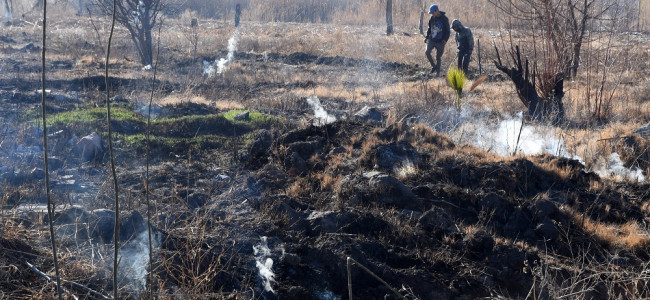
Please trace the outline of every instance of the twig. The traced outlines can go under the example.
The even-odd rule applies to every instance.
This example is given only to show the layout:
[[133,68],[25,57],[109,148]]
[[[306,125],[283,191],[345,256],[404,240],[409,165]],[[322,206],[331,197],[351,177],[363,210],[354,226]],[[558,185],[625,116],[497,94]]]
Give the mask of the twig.
[[561,296],[558,297],[558,299],[560,299],[575,296],[577,295],[586,293],[594,290],[593,288],[589,288],[584,290],[583,290]]
[[607,138],[598,139],[597,141],[599,142],[602,141],[607,141],[611,140],[627,138],[632,137],[634,136],[628,135],[626,136],[619,136]]
[[42,48],[42,57],[41,61],[42,65],[41,84],[41,100],[42,118],[44,154],[45,179],[47,204],[48,215],[51,244],[54,265],[55,271],[58,300],[62,300],[61,282],[58,261],[56,243],[55,241],[56,237],[54,231],[53,223],[54,211],[52,206],[49,173],[47,128],[46,117],[46,92],[45,88],[46,74],[45,66],[46,44],[47,1],[43,1],[43,5]]
[[351,264],[355,264],[363,270],[381,283],[388,288],[398,297],[404,299],[408,299],[399,293],[396,289],[391,286],[385,281],[371,271],[367,268],[352,258],[347,256],[347,264],[348,280],[349,300],[352,300],[352,293],[351,270]]
[[115,201],[115,212],[114,235],[114,246],[113,269],[113,295],[114,299],[119,299],[118,295],[119,290],[118,283],[118,268],[119,238],[119,197],[118,180],[116,174],[112,138],[111,114],[110,105],[109,67],[110,51],[114,30],[116,18],[116,6],[117,0],[113,0],[113,9],[112,14],[111,27],[107,46],[105,64],[106,105],[107,109],[107,118],[108,136],[111,170],[114,183]]
[[[24,262],[27,266],[29,268],[40,276],[45,278],[48,282],[50,282],[57,283],[53,280],[52,280],[50,276],[44,273],[39,270],[34,266],[28,262]],[[63,291],[67,292],[71,294],[70,292],[66,290],[62,287],[56,289],[59,290],[56,292],[63,292]],[[61,293],[58,293],[59,298],[62,299],[62,297]],[[74,295],[71,295],[76,299],[78,298]]]
[[520,140],[522,131],[523,131],[524,123],[524,119],[522,115],[522,117],[520,129],[518,134],[517,139],[515,146],[514,153],[513,151],[513,155],[514,157],[517,153]]
[[93,27],[97,37],[97,40],[99,44],[99,48],[102,49],[104,48],[102,44],[101,37],[101,36],[98,29],[93,20],[91,9],[88,7],[86,7],[89,17],[90,22]]
[[151,112],[151,108],[153,100],[155,88],[155,83],[159,61],[160,49],[160,37],[162,25],[162,20],[159,26],[156,63],[154,65],[152,83],[152,87],[148,110],[147,121],[146,146],[146,169],[145,184],[146,192],[148,236],[149,258],[149,298],[152,299],[153,295],[152,284],[153,286],[153,257],[151,225],[151,207],[149,183],[150,155],[150,146]]
[[[109,297],[102,294],[84,285],[80,284],[79,283],[66,280],[60,280],[63,282],[84,290],[102,298],[103,299],[110,299]],[[54,282],[49,275],[48,275],[44,273],[28,262],[24,263],[33,271],[50,282]],[[61,289],[65,291],[64,287]]]

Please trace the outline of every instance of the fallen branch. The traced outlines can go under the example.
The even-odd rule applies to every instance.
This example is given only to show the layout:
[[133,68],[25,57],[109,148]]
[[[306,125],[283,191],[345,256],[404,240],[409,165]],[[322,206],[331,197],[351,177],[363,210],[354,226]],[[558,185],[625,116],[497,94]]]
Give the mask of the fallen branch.
[[[110,298],[84,285],[74,282],[62,279],[61,278],[61,282],[72,285],[73,286],[79,288],[97,296],[98,296],[103,299],[110,299]],[[50,276],[44,273],[37,268],[33,265],[28,262],[24,263],[33,271],[50,282],[55,282]],[[70,292],[66,291],[62,286],[62,290],[67,292],[71,294],[76,300],[78,298]]]
[[599,139],[597,140],[598,142],[603,141],[607,141],[611,140],[627,138],[632,137],[631,135],[627,135],[625,136],[621,136],[606,138]]
[[378,276],[367,268],[352,258],[347,256],[348,289],[349,293],[349,300],[353,300],[352,292],[351,269],[351,265],[354,264],[361,268],[364,271],[370,275],[381,283],[389,289],[399,298],[404,299],[408,299],[399,293],[396,289],[391,286],[385,281]]

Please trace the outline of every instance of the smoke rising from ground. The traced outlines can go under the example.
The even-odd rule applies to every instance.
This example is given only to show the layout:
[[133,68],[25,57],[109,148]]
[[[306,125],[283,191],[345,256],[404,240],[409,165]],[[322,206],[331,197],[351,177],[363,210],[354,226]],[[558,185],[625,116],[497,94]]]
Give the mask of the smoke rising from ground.
[[564,150],[564,141],[555,135],[556,128],[546,127],[542,128],[538,125],[532,126],[524,123],[522,113],[520,113],[513,117],[508,117],[495,123],[486,120],[474,121],[463,125],[462,130],[467,130],[467,141],[485,150],[504,156],[519,154],[532,155],[544,153],[571,158],[575,158]]
[[631,169],[624,166],[623,162],[622,162],[618,153],[613,153],[606,159],[600,159],[594,171],[601,177],[609,177],[615,180],[629,180],[639,182],[645,182],[645,177],[642,171],[636,168]]
[[273,264],[273,259],[269,257],[271,256],[271,251],[268,246],[268,241],[266,236],[262,236],[260,244],[253,246],[253,249],[256,262],[256,266],[259,272],[259,276],[262,280],[263,285],[266,292],[274,293],[271,283],[275,282],[275,275],[272,270]]
[[328,112],[324,109],[317,96],[311,96],[306,100],[314,112],[314,114],[318,121],[316,125],[323,125],[332,123],[336,121],[336,117],[333,116],[327,113]]
[[[526,124],[521,112],[514,116],[496,117],[490,112],[477,112],[465,108],[460,112],[446,112],[447,119],[442,122],[442,128],[458,143],[468,143],[492,153],[504,156],[516,154],[533,155],[544,153],[577,160],[584,164],[583,158],[568,152],[562,135],[563,129],[551,126],[539,124]],[[617,180],[631,180],[641,182],[646,181],[642,171],[636,168],[626,168],[617,153],[613,153],[607,158],[602,158],[597,160],[593,170],[602,177],[607,177]]]
[[227,67],[234,59],[235,53],[237,50],[240,37],[239,29],[236,29],[235,31],[228,41],[228,52],[226,57],[218,59],[211,63],[207,61],[203,61],[203,74],[209,77],[213,77],[214,73],[218,74],[222,74]]
[[[135,238],[127,242],[120,251],[120,255],[121,259],[119,267],[120,276],[126,280],[128,289],[134,293],[139,294],[146,290],[147,277],[149,264],[149,255],[148,232],[145,230],[138,234]],[[160,237],[152,232],[152,249],[154,249],[154,255],[160,244]]]

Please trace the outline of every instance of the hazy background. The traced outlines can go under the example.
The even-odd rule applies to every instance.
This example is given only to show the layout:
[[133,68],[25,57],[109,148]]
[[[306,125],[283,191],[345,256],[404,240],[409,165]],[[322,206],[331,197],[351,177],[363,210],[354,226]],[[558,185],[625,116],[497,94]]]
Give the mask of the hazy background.
[[[386,0],[162,0],[167,5],[166,14],[171,17],[190,12],[200,18],[233,19],[236,4],[241,4],[243,14],[242,19],[246,21],[269,22],[294,22],[329,23],[351,25],[380,25],[385,23],[385,8]],[[459,18],[467,25],[474,27],[497,27],[496,9],[486,0],[457,1],[451,0],[439,0],[434,3],[440,4],[441,9],[454,18]],[[623,10],[623,18],[619,24],[623,27],[646,30],[650,30],[650,0],[619,0],[615,2]],[[413,26],[417,27],[421,12],[434,2],[418,0],[395,0],[393,4],[394,23],[398,26]],[[13,18],[36,18],[40,13],[39,8],[43,0],[0,0],[0,16],[7,16],[7,8],[12,6]],[[92,12],[93,0],[49,0],[51,12],[63,16],[67,14],[88,14],[89,8]]]

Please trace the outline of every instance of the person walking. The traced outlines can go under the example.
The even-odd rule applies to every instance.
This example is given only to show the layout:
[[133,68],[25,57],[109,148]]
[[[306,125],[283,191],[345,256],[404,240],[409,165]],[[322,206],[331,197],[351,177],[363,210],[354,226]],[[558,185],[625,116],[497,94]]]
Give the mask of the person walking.
[[[437,77],[440,75],[441,61],[445,46],[450,36],[450,31],[449,20],[446,16],[444,11],[440,11],[438,5],[430,5],[429,12],[431,17],[428,23],[428,27],[425,42],[427,46],[425,53],[430,65],[432,66],[431,73],[436,72]],[[433,49],[436,49],[436,60],[434,61],[431,53]]]
[[462,69],[465,74],[468,74],[468,70],[471,55],[473,51],[474,45],[473,35],[470,29],[462,25],[461,20],[453,19],[451,28],[456,32],[455,37],[456,42],[458,51],[458,69]]

